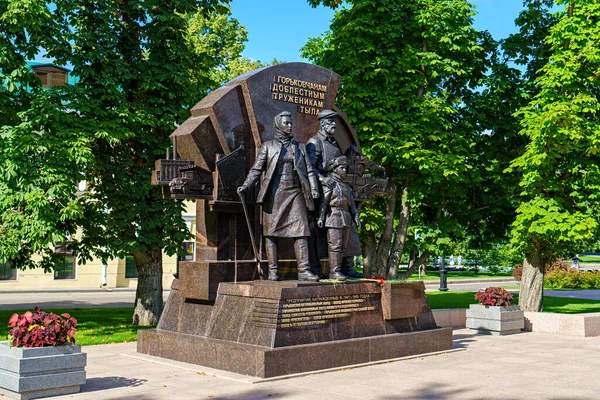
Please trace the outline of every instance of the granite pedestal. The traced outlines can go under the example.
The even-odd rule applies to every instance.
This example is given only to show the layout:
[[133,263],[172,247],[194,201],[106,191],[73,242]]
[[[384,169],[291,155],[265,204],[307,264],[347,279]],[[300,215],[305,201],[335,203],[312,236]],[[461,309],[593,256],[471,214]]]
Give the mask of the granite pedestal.
[[215,302],[187,298],[185,289],[180,291],[178,283],[175,283],[157,329],[138,331],[138,352],[264,378],[370,362],[451,349],[452,343],[452,328],[437,328],[425,295],[423,282],[384,284],[368,281],[347,282],[342,284],[289,281],[277,282],[256,281],[239,283],[220,283]]
[[65,345],[49,347],[28,348],[16,347],[9,347],[7,342],[0,342],[0,397],[4,395],[10,398],[25,400],[80,392],[80,386],[86,382],[86,354],[81,352],[81,345]]

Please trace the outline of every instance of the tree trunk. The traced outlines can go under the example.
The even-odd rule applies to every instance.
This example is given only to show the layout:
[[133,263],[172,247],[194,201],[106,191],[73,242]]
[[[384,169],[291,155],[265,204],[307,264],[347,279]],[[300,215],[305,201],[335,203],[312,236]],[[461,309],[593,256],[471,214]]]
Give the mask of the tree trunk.
[[416,270],[422,266],[424,266],[428,256],[428,251],[424,251],[421,255],[417,257],[417,250],[416,246],[413,246],[411,253],[407,272],[406,272],[397,276],[402,279],[406,279],[412,275]]
[[135,305],[132,324],[141,326],[154,325],[158,323],[163,307],[162,274],[162,251],[154,249],[147,252],[133,252],[138,272],[138,280],[136,292]]
[[387,276],[387,264],[390,252],[391,244],[393,236],[394,218],[397,196],[397,187],[395,178],[391,177],[388,185],[389,191],[385,216],[386,220],[386,226],[377,246],[376,260],[377,276],[382,277]]
[[402,191],[400,219],[395,232],[394,244],[387,262],[387,278],[396,278],[400,261],[404,250],[409,222],[410,216],[410,210],[407,199],[408,195],[408,191],[405,185]]
[[362,246],[362,250],[364,271],[363,271],[365,276],[374,276],[377,272],[377,268],[375,260],[376,258],[376,236],[374,231],[368,231],[364,233],[365,240]]
[[534,311],[541,312],[543,309],[543,291],[544,269],[544,263],[537,248],[533,252],[527,255],[523,263],[523,268],[522,279],[520,284],[519,303],[520,309],[524,311]]

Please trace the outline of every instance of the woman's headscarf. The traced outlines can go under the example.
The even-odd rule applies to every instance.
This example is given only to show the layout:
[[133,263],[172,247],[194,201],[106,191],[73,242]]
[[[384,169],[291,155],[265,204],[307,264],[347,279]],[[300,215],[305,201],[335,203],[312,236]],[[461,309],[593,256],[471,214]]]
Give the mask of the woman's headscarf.
[[289,145],[293,139],[293,135],[290,133],[289,135],[285,133],[281,130],[281,123],[284,117],[292,117],[291,112],[285,111],[280,113],[274,117],[274,124],[275,132],[274,139],[279,141],[285,146]]

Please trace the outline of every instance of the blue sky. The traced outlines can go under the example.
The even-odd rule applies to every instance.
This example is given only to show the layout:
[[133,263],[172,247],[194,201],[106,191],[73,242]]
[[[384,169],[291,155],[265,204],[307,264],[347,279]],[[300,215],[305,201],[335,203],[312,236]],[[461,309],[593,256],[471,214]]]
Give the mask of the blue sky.
[[[319,36],[328,29],[334,13],[331,9],[323,7],[311,8],[306,0],[232,0],[231,5],[233,15],[248,31],[248,39],[243,55],[250,58],[264,62],[269,62],[276,58],[281,61],[304,61],[300,55],[300,48],[306,43],[309,38]],[[515,31],[514,21],[522,7],[522,0],[472,0],[478,13],[474,21],[475,28],[479,30],[488,29],[496,39],[502,38]],[[40,55],[36,56],[36,61],[49,61]]]
[[[248,41],[243,54],[247,57],[264,62],[268,62],[276,58],[281,61],[304,61],[300,55],[300,48],[306,43],[309,38],[319,36],[328,29],[334,12],[330,9],[323,7],[311,8],[306,0],[232,0],[231,5],[233,15],[248,31]],[[475,28],[479,30],[488,29],[496,39],[502,38],[515,31],[514,21],[522,7],[522,0],[471,0],[477,9],[478,14],[475,18]]]

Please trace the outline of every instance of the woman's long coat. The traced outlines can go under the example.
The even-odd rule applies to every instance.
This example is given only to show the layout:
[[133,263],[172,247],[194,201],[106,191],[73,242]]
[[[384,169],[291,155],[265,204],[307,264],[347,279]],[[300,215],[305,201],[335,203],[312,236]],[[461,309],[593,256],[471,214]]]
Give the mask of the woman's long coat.
[[[283,145],[280,141],[272,140],[263,144],[256,159],[254,164],[250,170],[243,186],[249,187],[258,181],[262,174],[260,189],[257,198],[257,204],[262,204],[269,189]],[[294,154],[294,169],[298,176],[304,197],[307,209],[311,211],[314,210],[314,202],[311,193],[311,189],[318,190],[318,182],[312,165],[309,161],[306,152],[305,145],[292,140],[291,144]]]

